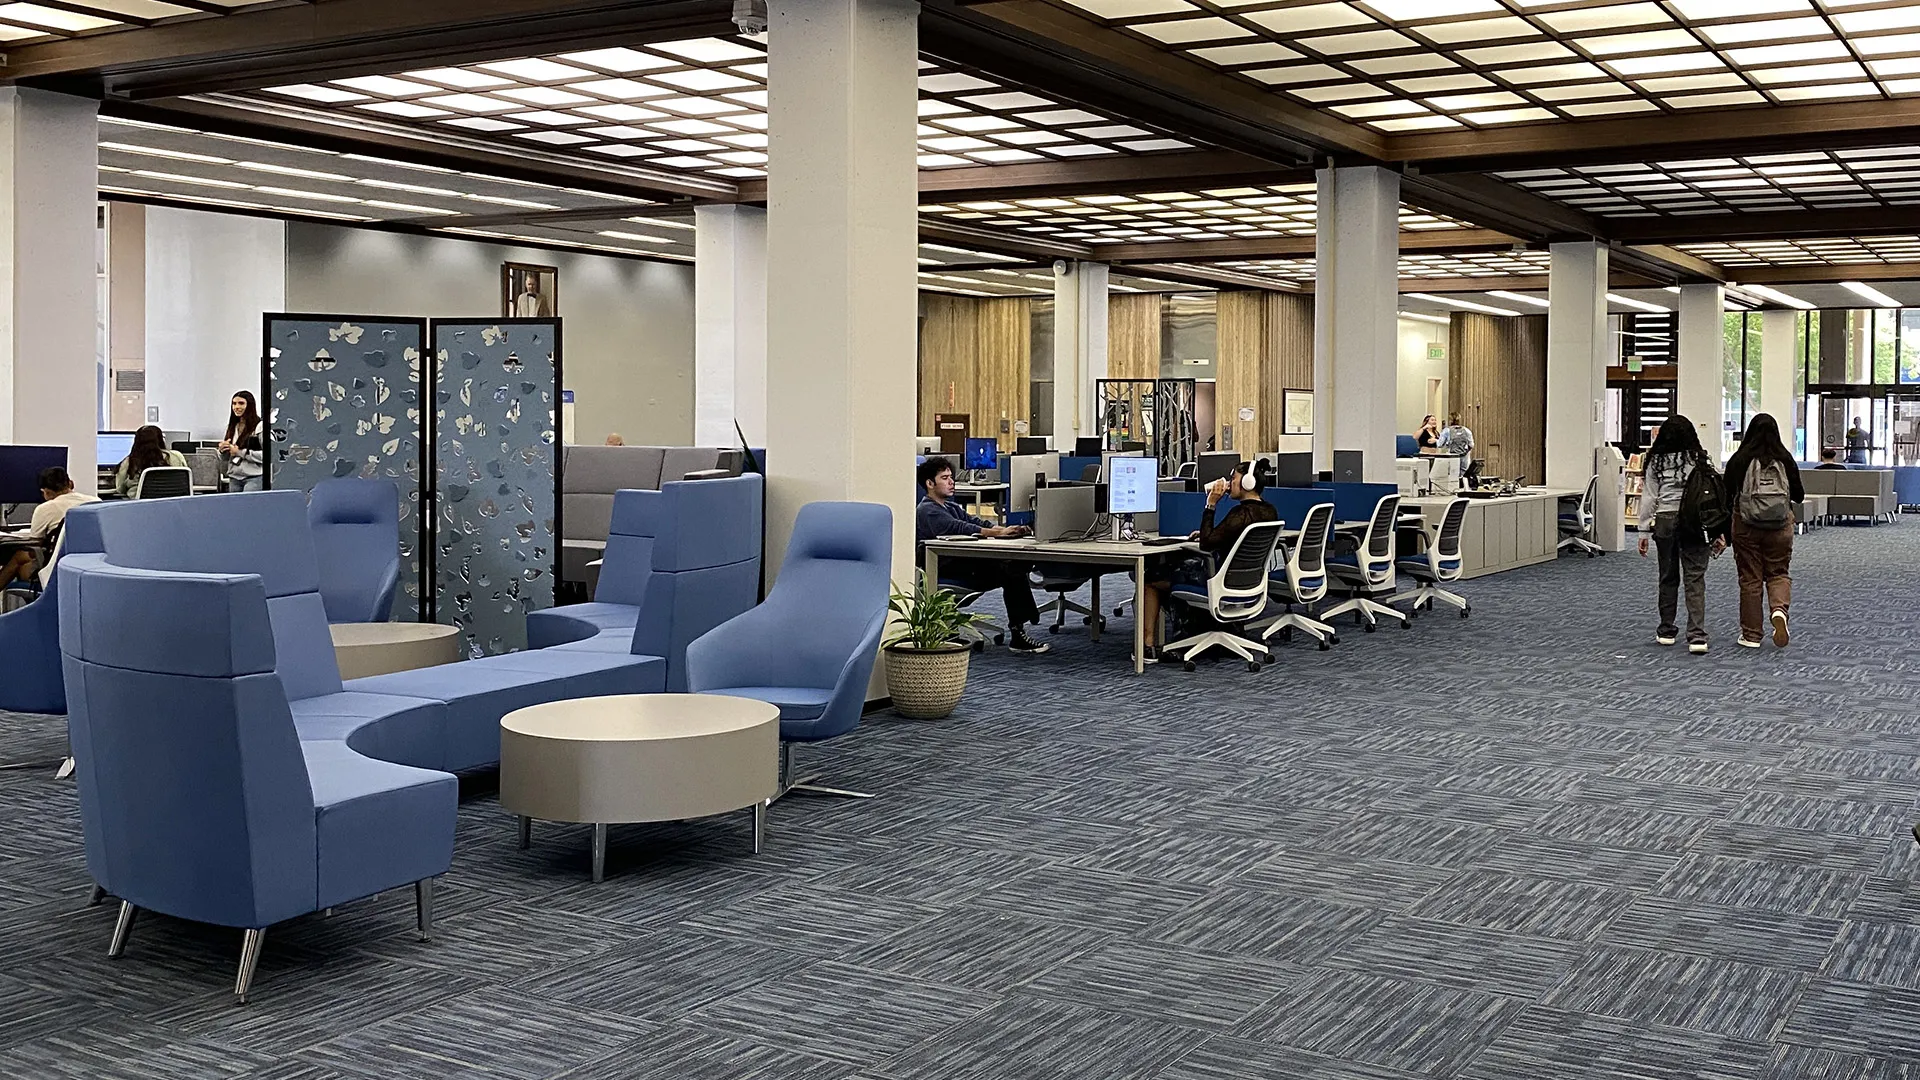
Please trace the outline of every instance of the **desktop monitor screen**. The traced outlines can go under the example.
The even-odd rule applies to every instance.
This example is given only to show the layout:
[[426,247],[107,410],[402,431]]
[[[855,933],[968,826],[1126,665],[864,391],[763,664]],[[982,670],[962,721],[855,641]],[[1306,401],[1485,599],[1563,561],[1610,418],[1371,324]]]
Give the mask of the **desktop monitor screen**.
[[965,442],[964,457],[965,466],[969,469],[993,469],[998,467],[998,457],[997,440],[989,437],[983,438],[968,437]]
[[1076,437],[1075,442],[1075,456],[1088,457],[1099,456],[1102,452],[1101,440],[1096,437]]
[[134,437],[134,433],[101,432],[96,435],[97,445],[96,460],[99,465],[105,467],[113,467],[125,459],[130,453]]
[[1313,456],[1309,451],[1298,453],[1282,453],[1275,455],[1275,466],[1274,485],[1281,487],[1311,487],[1313,483]]
[[41,499],[38,476],[43,469],[56,466],[65,467],[68,459],[67,448],[60,446],[12,445],[0,445],[0,504],[19,504],[38,503]]
[[1363,481],[1364,452],[1357,450],[1334,450],[1333,455],[1332,479],[1336,482],[1359,483]]
[[1115,456],[1108,461],[1108,512],[1115,514],[1148,514],[1158,512],[1158,460],[1153,458]]
[[1049,452],[1048,439],[1043,436],[1021,436],[1016,438],[1016,453],[1023,455],[1037,455]]
[[1241,459],[1239,453],[1232,451],[1202,453],[1197,468],[1197,481],[1203,486],[1217,480],[1227,478],[1238,466]]

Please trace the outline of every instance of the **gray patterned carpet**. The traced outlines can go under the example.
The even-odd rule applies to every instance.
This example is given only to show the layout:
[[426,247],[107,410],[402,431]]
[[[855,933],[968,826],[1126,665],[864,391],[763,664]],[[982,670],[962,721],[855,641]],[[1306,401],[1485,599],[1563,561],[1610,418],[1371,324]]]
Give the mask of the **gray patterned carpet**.
[[[0,775],[0,1077],[328,1079],[430,1077],[868,1080],[1410,1080],[1920,1079],[1920,855],[1908,833],[1920,791],[1919,523],[1830,529],[1800,541],[1795,643],[1785,652],[1735,649],[1732,559],[1712,565],[1714,652],[1701,658],[1652,643],[1652,560],[1582,558],[1465,585],[1476,614],[1359,634],[1328,654],[1297,644],[1259,676],[1229,662],[1189,675],[1169,665],[1136,679],[1122,666],[1124,619],[1100,646],[1063,634],[1050,657],[983,656],[962,711],[940,724],[874,716],[853,736],[811,758],[830,782],[882,793],[869,803],[792,799],[775,807],[768,851],[749,855],[746,817],[615,830],[607,883],[588,883],[585,829],[545,826],[524,854],[491,796],[468,799],[433,943],[411,935],[410,896],[395,894],[271,930],[252,1005],[230,1004],[239,935],[154,917],[141,923],[123,960],[105,959],[112,909],[87,908],[72,789],[42,773]],[[49,718],[0,717],[0,761],[58,753],[62,729]]]

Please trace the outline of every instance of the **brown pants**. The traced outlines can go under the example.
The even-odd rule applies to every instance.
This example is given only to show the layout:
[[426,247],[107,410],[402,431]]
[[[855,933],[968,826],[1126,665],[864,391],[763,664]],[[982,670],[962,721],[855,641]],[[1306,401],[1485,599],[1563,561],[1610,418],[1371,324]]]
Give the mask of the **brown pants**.
[[1793,547],[1794,529],[1792,522],[1780,529],[1763,530],[1746,526],[1736,518],[1733,523],[1732,545],[1739,579],[1741,628],[1743,637],[1755,641],[1762,636],[1772,609],[1787,610],[1791,599],[1791,581],[1789,570]]

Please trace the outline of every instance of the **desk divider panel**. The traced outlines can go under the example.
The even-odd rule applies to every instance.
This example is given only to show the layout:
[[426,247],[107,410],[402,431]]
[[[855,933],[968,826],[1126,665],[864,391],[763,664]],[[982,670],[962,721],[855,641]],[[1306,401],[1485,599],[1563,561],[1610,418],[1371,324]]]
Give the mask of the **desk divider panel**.
[[427,511],[431,481],[427,412],[421,396],[422,362],[427,320],[386,316],[275,313],[264,315],[261,408],[264,414],[266,487],[310,492],[320,480],[352,477],[389,480],[399,488],[400,596],[393,616],[400,621],[433,621],[435,599],[422,563],[429,555]]
[[431,334],[435,358],[434,419],[435,502],[433,572],[439,597],[438,620],[462,629],[464,653],[470,658],[526,649],[525,613],[554,606],[561,533],[559,402],[562,379],[561,324],[559,319],[433,320]]

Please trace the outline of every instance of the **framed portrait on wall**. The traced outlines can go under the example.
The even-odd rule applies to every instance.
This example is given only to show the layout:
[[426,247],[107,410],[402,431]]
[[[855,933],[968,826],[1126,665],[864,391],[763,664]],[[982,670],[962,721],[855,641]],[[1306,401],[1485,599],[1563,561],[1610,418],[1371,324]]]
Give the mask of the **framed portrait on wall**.
[[1283,389],[1283,435],[1313,435],[1314,413],[1313,392],[1309,390],[1293,389]]
[[507,262],[502,264],[502,318],[549,318],[558,315],[558,272],[556,267]]

